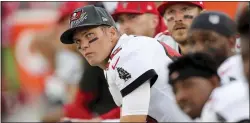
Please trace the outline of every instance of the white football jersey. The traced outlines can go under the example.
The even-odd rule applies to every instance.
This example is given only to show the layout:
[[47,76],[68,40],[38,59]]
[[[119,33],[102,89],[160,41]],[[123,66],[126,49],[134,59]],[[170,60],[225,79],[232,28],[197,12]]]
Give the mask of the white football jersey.
[[248,87],[247,83],[243,82],[233,82],[235,83],[230,83],[217,88],[213,91],[211,95],[209,100],[208,100],[203,108],[200,120],[204,122],[238,122],[240,121],[249,119],[249,96]]
[[230,57],[223,62],[218,69],[218,71],[217,71],[219,76],[220,76],[222,84],[224,84],[236,81],[246,82],[247,81],[244,74],[243,69],[243,62],[240,54],[236,55]]
[[168,45],[173,49],[179,53],[179,48],[178,44],[170,35],[167,29],[165,32],[158,33],[155,37],[155,39],[160,40],[158,41],[163,42]]
[[[116,104],[121,107],[122,103],[122,98],[134,90],[146,81],[151,79],[150,101],[148,115],[160,122],[172,121],[170,122],[178,121],[189,121],[190,119],[187,115],[182,112],[175,101],[174,95],[171,87],[168,83],[168,64],[173,61],[167,56],[163,47],[156,39],[142,36],[137,37],[132,35],[128,36],[125,34],[123,34],[116,45],[111,54],[107,68],[104,72],[105,72],[107,81],[108,81],[110,91]],[[135,101],[134,99],[130,101]]]

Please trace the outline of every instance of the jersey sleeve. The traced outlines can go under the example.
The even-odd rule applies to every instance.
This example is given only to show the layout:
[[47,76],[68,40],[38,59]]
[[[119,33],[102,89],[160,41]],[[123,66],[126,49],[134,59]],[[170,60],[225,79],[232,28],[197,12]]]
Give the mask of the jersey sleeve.
[[[148,81],[142,84],[142,85],[125,97],[123,98],[123,102],[121,115],[123,116],[132,115],[146,115],[148,114],[150,99],[150,85]],[[136,101],[130,101],[132,100],[138,100]]]
[[249,119],[249,104],[247,84],[239,81],[236,82],[227,84],[215,89],[212,93],[209,100],[205,105],[202,112],[202,117],[203,121],[223,122],[239,122],[244,120]]
[[139,49],[133,50],[128,53],[125,55],[118,56],[116,68],[115,69],[117,73],[117,78],[116,84],[120,90],[122,97],[124,97],[133,91],[141,85],[148,80],[150,80],[150,85],[152,86],[157,79],[158,76],[155,67],[153,60],[154,62],[154,54],[148,50],[145,50],[145,48],[143,49]]

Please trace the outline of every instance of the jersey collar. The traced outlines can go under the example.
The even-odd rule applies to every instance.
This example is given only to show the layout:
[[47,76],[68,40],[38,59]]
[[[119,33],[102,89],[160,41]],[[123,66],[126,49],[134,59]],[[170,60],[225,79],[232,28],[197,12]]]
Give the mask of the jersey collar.
[[117,43],[114,48],[113,48],[109,57],[108,63],[106,65],[106,69],[108,69],[110,62],[115,55],[122,49],[121,45],[123,44],[123,41],[127,41],[126,40],[128,36],[129,35],[123,34],[119,39],[117,42]]
[[119,39],[117,42],[117,43],[113,49],[111,53],[109,58],[112,59],[114,56],[116,54],[120,51],[122,47],[120,46],[122,45],[125,40],[126,42],[126,40],[128,36],[127,34],[123,34]]

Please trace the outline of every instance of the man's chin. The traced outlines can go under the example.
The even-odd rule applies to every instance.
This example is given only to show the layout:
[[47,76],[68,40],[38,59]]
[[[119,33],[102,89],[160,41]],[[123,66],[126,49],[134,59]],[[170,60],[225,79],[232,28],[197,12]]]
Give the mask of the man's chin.
[[97,66],[97,63],[93,60],[87,60],[90,65],[93,66]]
[[187,31],[185,30],[177,30],[179,31],[174,31],[172,35],[173,39],[178,43],[180,44],[185,43],[187,39],[187,34],[186,36]]
[[173,36],[173,39],[179,44],[181,44],[186,43],[187,39],[187,37],[185,36]]

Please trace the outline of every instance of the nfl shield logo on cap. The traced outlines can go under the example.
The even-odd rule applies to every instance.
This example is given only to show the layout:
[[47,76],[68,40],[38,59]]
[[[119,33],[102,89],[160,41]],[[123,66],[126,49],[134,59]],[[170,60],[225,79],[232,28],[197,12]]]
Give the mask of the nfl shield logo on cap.
[[81,15],[81,11],[77,11],[79,12],[75,12],[72,14],[71,21],[73,21],[79,19]]

